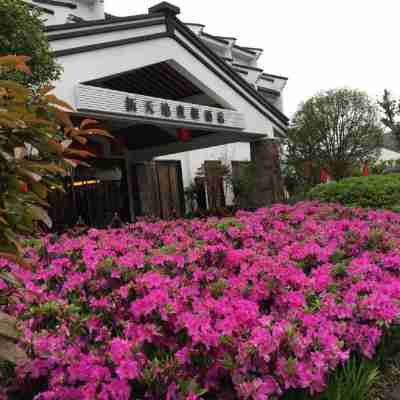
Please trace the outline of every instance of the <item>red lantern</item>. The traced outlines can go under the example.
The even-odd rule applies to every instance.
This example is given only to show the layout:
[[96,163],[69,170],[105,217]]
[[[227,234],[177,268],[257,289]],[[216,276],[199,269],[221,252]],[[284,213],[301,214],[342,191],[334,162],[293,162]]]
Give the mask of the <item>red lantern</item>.
[[23,182],[19,182],[19,189],[20,193],[28,193],[29,189],[27,183]]
[[369,171],[368,166],[366,163],[363,168],[363,170],[362,175],[367,177],[368,175],[369,177]]
[[178,140],[179,140],[183,142],[189,141],[192,137],[191,131],[189,129],[183,128],[179,128],[177,131],[177,136]]
[[329,178],[327,171],[323,168],[321,168],[320,175],[320,182],[323,183],[327,183],[327,182]]

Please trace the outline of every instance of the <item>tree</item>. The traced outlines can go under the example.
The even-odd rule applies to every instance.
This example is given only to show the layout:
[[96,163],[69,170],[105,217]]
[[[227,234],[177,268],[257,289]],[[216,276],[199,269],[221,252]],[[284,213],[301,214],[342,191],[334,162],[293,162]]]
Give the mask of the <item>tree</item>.
[[[68,169],[80,162],[77,158],[91,156],[89,152],[72,149],[71,144],[75,141],[85,145],[89,136],[96,135],[110,136],[105,132],[92,126],[96,121],[84,120],[79,128],[74,127],[66,111],[72,108],[49,92],[54,88],[46,86],[37,91],[14,81],[0,81],[0,256],[9,258],[21,254],[21,247],[18,235],[30,233],[36,229],[38,221],[50,226],[51,221],[45,209],[47,205],[46,198],[49,191],[61,186],[59,180],[60,176],[65,175]],[[30,71],[26,64],[29,58],[20,56],[0,57],[0,72],[7,74],[11,71],[29,75]]]
[[57,64],[50,50],[46,36],[43,29],[42,14],[39,8],[31,7],[20,0],[0,0],[0,56],[15,55],[29,56],[31,60],[27,63],[32,73],[30,76],[20,72],[10,71],[5,75],[4,70],[0,77],[0,79],[12,79],[24,84],[28,84],[34,87],[39,87],[44,85],[53,80],[57,80],[60,76],[61,70],[61,66]]
[[319,175],[322,167],[336,180],[351,175],[353,169],[358,167],[363,163],[371,162],[379,156],[383,133],[380,125],[378,109],[371,99],[364,92],[348,89],[334,89],[318,94],[303,103],[295,114],[284,140],[286,152],[286,161],[288,169],[302,180],[301,184],[313,185],[319,182]]
[[384,125],[389,129],[391,134],[392,134],[396,141],[398,146],[400,147],[400,124],[399,120],[400,114],[400,101],[393,98],[392,94],[386,89],[385,90],[382,99],[379,104],[384,114],[384,116],[381,120]]
[[[80,158],[90,156],[88,152],[75,150],[69,146],[75,141],[85,144],[89,136],[96,135],[110,136],[104,131],[91,127],[96,121],[84,119],[79,128],[74,127],[68,115],[64,110],[71,110],[70,106],[51,94],[52,86],[46,86],[36,91],[15,81],[1,79],[0,84],[0,257],[28,266],[21,258],[22,250],[20,235],[26,235],[36,230],[39,221],[51,226],[51,221],[45,209],[47,193],[60,185],[59,178],[67,173],[68,169],[80,162]],[[0,311],[0,366],[3,361],[14,363],[25,359],[26,355],[17,345],[18,337],[15,320]],[[12,76],[14,71],[20,74],[31,75],[26,63],[30,58],[21,56],[0,57],[0,75]],[[12,275],[2,269],[0,273],[0,283],[7,282],[14,286],[19,284]],[[0,294],[1,305],[3,302],[4,294]],[[4,377],[0,367],[0,380]]]

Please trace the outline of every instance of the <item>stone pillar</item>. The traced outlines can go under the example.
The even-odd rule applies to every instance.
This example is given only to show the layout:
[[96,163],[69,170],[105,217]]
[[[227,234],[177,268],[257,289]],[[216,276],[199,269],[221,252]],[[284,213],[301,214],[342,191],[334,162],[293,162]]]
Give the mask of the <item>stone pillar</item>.
[[284,200],[283,180],[281,175],[280,162],[279,145],[277,141],[273,139],[267,139],[251,143],[251,161],[255,164],[256,174],[256,185],[257,189],[255,195],[255,203],[257,207],[263,207],[273,203],[280,202]]

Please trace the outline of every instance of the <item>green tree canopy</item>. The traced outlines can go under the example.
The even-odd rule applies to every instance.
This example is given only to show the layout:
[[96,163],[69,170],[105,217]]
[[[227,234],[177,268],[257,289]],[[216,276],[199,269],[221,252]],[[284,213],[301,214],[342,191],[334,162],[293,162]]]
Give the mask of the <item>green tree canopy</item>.
[[399,122],[400,114],[400,99],[395,99],[389,90],[385,89],[384,93],[380,102],[379,103],[385,116],[382,119],[382,123],[388,128],[390,133],[396,141],[399,148],[400,146],[400,120]]
[[324,168],[335,180],[351,175],[353,169],[364,163],[370,162],[378,157],[382,143],[382,130],[379,119],[379,114],[377,106],[365,93],[358,90],[344,89],[336,89],[322,92],[304,102],[295,114],[285,139],[287,162],[290,167],[309,184],[318,183],[320,169]]
[[32,85],[35,87],[42,86],[52,80],[57,80],[61,72],[61,68],[56,62],[51,53],[47,39],[43,30],[42,15],[41,11],[37,8],[31,7],[20,0],[0,0],[0,56],[13,55],[19,55],[28,56],[32,59],[27,63],[32,73],[30,76],[23,73],[19,73],[11,72],[12,76],[5,76],[4,73],[0,74],[0,79],[10,79],[19,81],[20,83]]

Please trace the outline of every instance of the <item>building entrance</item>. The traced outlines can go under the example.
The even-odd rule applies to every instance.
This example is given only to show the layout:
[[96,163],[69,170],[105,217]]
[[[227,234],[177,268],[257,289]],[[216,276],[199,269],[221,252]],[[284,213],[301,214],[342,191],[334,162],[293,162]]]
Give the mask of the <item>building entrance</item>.
[[77,167],[72,176],[67,178],[64,183],[64,193],[60,191],[55,191],[50,193],[49,200],[51,207],[49,213],[53,221],[54,230],[61,231],[74,226],[78,221],[86,225],[98,228],[103,228],[109,225],[113,217],[117,213],[124,223],[130,220],[128,191],[125,168],[123,160],[97,160],[91,161],[91,167]]

